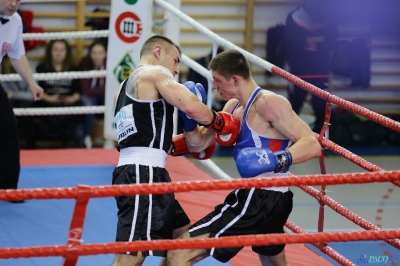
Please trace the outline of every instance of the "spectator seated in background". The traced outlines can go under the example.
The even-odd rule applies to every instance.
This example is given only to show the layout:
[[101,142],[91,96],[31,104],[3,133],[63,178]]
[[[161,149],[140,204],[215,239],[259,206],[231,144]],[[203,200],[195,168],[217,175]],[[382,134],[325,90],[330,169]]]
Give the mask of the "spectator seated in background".
[[[187,78],[188,81],[192,81],[196,83],[201,83],[206,90],[207,94],[208,92],[208,83],[207,78],[206,78],[194,70],[189,68],[189,70]],[[219,93],[215,92],[216,93],[213,92],[212,110],[213,109],[217,111],[221,111],[226,102],[221,97]],[[211,53],[196,60],[195,61],[201,65],[208,69],[208,65],[212,58],[212,51]],[[217,54],[221,53],[223,50],[222,48],[218,47],[217,52]]]
[[[80,79],[81,88],[82,92],[82,100],[85,106],[95,106],[104,105],[105,93],[105,78],[89,78],[85,79]],[[106,67],[106,60],[107,52],[103,41],[94,41],[90,46],[87,54],[82,60],[79,67],[81,71],[100,70],[104,70]],[[92,146],[92,141],[91,136],[94,123],[95,119],[95,114],[87,114],[85,118],[83,130],[84,136],[84,144],[89,150]],[[104,115],[101,116],[104,118]]]
[[[109,17],[104,16],[106,17],[95,17],[91,18],[85,22],[85,26],[88,26],[92,28],[92,30],[108,30],[109,28]],[[102,37],[94,39],[94,42],[101,42],[107,49],[108,41],[108,37]],[[95,13],[109,13],[110,11],[109,9],[101,8],[96,7],[92,12]]]
[[[83,119],[82,115],[52,115],[42,117],[42,132],[46,138],[62,140],[64,147],[82,147],[83,139],[82,127]],[[64,79],[60,80],[46,80],[38,82],[44,90],[44,94],[43,99],[36,105],[42,107],[59,107],[82,106],[80,83],[78,79]],[[78,71],[73,62],[73,58],[70,46],[66,40],[61,39],[59,40],[53,40],[48,43],[46,47],[45,54],[43,58],[36,68],[37,73],[49,73],[73,71]]]

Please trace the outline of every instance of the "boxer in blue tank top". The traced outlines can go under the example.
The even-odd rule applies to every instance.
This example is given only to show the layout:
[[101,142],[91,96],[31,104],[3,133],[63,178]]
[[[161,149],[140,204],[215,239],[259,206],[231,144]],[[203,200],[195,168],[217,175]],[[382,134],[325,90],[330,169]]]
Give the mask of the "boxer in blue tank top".
[[[250,67],[242,53],[236,50],[228,50],[219,54],[211,60],[209,65],[213,78],[213,89],[217,90],[223,99],[228,101],[223,110],[240,119],[240,129],[233,152],[238,170],[242,178],[260,177],[265,178],[275,177],[284,178],[288,176],[288,171],[291,164],[298,164],[319,156],[321,152],[320,145],[309,126],[294,113],[287,99],[270,91],[260,88],[251,76]],[[283,228],[292,210],[293,202],[293,195],[288,187],[267,187],[263,188],[238,189],[229,193],[224,202],[216,206],[214,210],[194,224],[179,238],[217,238],[227,236],[258,234],[285,233]],[[171,251],[168,258],[170,265],[191,265],[208,256],[212,256],[219,261],[227,262],[237,254],[243,247],[221,248]],[[275,245],[271,246],[252,246],[253,251],[258,254],[262,265],[287,265],[284,249],[285,245]],[[209,145],[210,139],[214,139],[214,135],[204,128],[189,135],[190,143],[196,143],[198,150],[205,149],[200,144],[202,140],[205,145]],[[220,138],[216,137],[217,142],[221,144]]]

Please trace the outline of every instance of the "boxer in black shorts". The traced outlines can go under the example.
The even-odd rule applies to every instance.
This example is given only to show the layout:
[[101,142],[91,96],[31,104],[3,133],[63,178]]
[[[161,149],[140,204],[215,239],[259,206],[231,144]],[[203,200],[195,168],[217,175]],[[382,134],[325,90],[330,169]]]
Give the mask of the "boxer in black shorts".
[[[239,132],[234,140],[233,135],[228,139],[210,134],[208,130],[202,128],[196,132],[187,134],[188,143],[196,143],[196,147],[188,146],[188,150],[193,152],[201,150],[209,145],[209,140],[216,140],[219,144],[234,143],[233,155],[238,171],[242,178],[260,177],[267,178],[273,177],[282,178],[287,177],[290,165],[300,163],[320,155],[321,148],[308,125],[294,113],[287,99],[270,91],[260,88],[252,78],[249,65],[243,55],[239,51],[231,49],[220,53],[210,61],[209,68],[213,77],[213,86],[227,102],[223,110],[240,120],[238,127]],[[216,206],[214,210],[194,224],[179,238],[218,238],[226,236],[234,236],[256,234],[284,233],[283,228],[292,210],[293,204],[293,194],[288,187],[268,187],[262,188],[238,189],[231,192],[222,204]],[[236,255],[243,247],[219,248],[187,250],[173,250],[168,253],[168,263],[172,266],[184,266],[191,265],[208,256],[212,256],[219,261],[226,262]],[[288,266],[284,250],[285,245],[275,245],[271,246],[252,246],[253,251],[258,254],[262,265]]]
[[[224,203],[216,206],[215,210],[191,226],[189,230],[190,237],[194,237],[209,234],[209,237],[216,238],[228,236],[259,234],[284,233],[283,227],[287,220],[292,209],[293,203],[292,204],[293,193],[289,190],[283,193],[279,191],[273,191],[266,189],[253,189],[241,189],[233,191],[227,196]],[[219,261],[223,262],[227,262],[237,254],[243,247],[234,248],[210,249],[209,254]],[[280,254],[284,249],[285,245],[276,245],[272,246],[252,246],[253,251],[264,256],[274,256]]]
[[[167,157],[171,150],[172,144],[174,106],[189,115],[194,120],[203,124],[213,124],[214,113],[183,85],[176,82],[174,76],[178,74],[178,69],[181,53],[180,47],[167,38],[157,35],[151,37],[144,43],[140,52],[140,64],[135,68],[127,79],[123,81],[114,99],[115,107],[114,117],[116,125],[118,143],[117,148],[120,153],[118,165],[113,172],[112,185],[166,183],[171,182],[170,176],[165,168]],[[175,198],[174,193],[164,194],[165,195],[126,196],[115,197],[118,209],[118,219],[116,241],[158,240],[175,238],[187,230],[191,222]],[[144,252],[128,252],[116,255],[113,265],[141,265],[146,256],[159,256],[166,257],[166,250],[151,250]],[[165,265],[166,261],[164,259],[161,264]]]
[[[124,196],[116,197],[118,209],[118,220],[116,241],[122,241],[127,242],[139,240],[146,240],[169,239],[173,239],[173,231],[182,227],[187,227],[191,222],[177,200],[175,200],[173,192],[168,194],[143,196]],[[117,167],[113,174],[113,185],[135,184],[168,182],[172,182],[165,168],[156,166],[140,165],[139,164],[133,165],[130,164]],[[166,251],[162,250],[160,251],[149,251],[143,252],[143,256],[152,255],[166,257]],[[130,255],[137,255],[137,252],[129,252]],[[157,221],[157,224],[151,224],[152,221]]]

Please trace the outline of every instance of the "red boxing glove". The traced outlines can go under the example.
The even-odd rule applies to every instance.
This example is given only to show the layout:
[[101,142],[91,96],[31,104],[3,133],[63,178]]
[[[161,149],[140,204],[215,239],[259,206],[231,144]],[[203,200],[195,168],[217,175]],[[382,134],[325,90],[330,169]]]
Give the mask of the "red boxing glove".
[[226,112],[217,112],[213,111],[214,115],[213,119],[210,125],[206,126],[209,129],[216,133],[215,139],[220,145],[225,146],[230,146],[236,143],[240,130],[241,124],[239,118],[233,114]]
[[208,159],[212,157],[216,149],[216,144],[214,141],[212,144],[203,151],[197,153],[193,152],[192,152],[187,153],[193,158],[199,160],[204,160]]
[[186,142],[183,134],[181,134],[174,137],[173,136],[172,143],[172,149],[170,154],[173,156],[179,156],[187,154],[190,151],[188,151]]
[[174,137],[173,138],[171,154],[173,156],[179,156],[187,154],[188,155],[198,160],[203,160],[211,158],[214,153],[216,149],[216,144],[214,143],[207,148],[203,151],[199,152],[190,152],[188,151],[186,142],[183,134],[181,134]]

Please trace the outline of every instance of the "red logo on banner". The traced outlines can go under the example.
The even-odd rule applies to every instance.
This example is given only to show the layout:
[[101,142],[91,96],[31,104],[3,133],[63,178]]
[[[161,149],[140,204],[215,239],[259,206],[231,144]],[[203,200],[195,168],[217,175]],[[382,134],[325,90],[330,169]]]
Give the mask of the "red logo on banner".
[[137,15],[131,12],[125,12],[121,14],[120,14],[117,19],[115,25],[115,29],[118,37],[123,41],[127,43],[132,43],[138,40],[140,37],[142,33],[143,28],[142,27],[142,23]]

